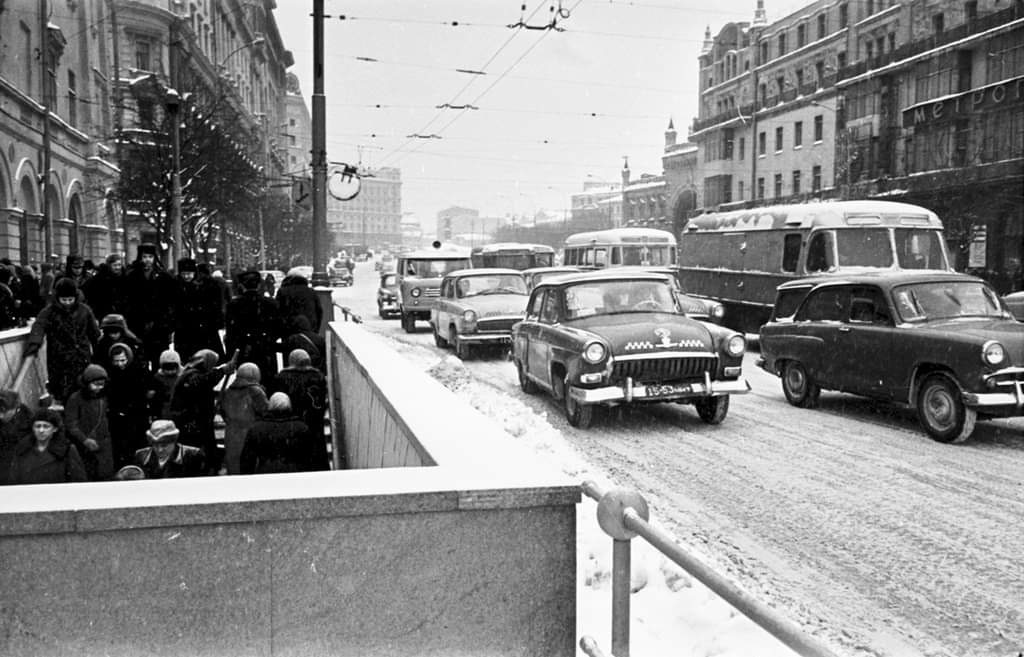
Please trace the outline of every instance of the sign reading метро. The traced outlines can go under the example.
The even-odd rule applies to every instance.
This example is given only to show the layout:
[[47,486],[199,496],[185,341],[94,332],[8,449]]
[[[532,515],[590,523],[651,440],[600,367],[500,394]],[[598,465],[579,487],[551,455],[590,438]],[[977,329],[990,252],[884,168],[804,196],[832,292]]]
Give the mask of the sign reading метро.
[[959,118],[965,118],[973,114],[1018,104],[1024,103],[1024,76],[965,92],[918,104],[903,111],[903,127],[913,127],[922,124],[947,121]]

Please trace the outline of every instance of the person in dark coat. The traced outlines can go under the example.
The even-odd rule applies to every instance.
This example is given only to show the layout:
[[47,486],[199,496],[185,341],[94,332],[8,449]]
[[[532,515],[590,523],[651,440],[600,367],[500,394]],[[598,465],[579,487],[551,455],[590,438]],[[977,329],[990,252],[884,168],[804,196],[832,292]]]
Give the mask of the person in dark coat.
[[159,479],[203,476],[206,472],[205,456],[202,448],[183,444],[179,442],[180,431],[171,420],[159,419],[153,422],[146,434],[150,446],[136,451],[133,463],[142,470],[146,479]]
[[106,394],[109,406],[108,417],[113,449],[114,464],[117,469],[131,462],[132,456],[136,450],[144,446],[144,432],[148,424],[148,401],[154,396],[156,387],[151,374],[144,364],[136,360],[130,346],[123,343],[117,343],[109,349],[110,368]]
[[206,465],[210,474],[218,474],[223,458],[216,444],[214,421],[216,406],[215,388],[225,376],[234,372],[238,361],[237,351],[230,361],[218,366],[217,353],[204,348],[190,358],[184,371],[175,386],[171,399],[170,416],[180,431],[182,442],[200,447],[206,455]]
[[39,279],[35,268],[31,265],[26,265],[21,268],[21,273],[19,277],[19,288],[17,293],[20,304],[20,313],[23,320],[34,319],[39,313],[44,305]]
[[102,317],[100,324],[101,337],[96,346],[93,357],[93,362],[102,366],[109,372],[111,368],[109,350],[115,344],[122,343],[128,345],[132,350],[132,360],[138,365],[145,363],[144,353],[141,341],[128,328],[123,315],[113,313]]
[[9,483],[10,469],[18,443],[32,431],[32,412],[20,399],[16,391],[3,388],[0,392],[0,485],[5,485]]
[[210,349],[217,353],[221,360],[224,356],[224,350],[219,331],[223,324],[220,290],[208,279],[198,277],[198,264],[192,258],[181,258],[177,264],[177,274],[175,278],[174,347],[179,354],[193,354],[202,349]]
[[229,353],[239,352],[239,362],[254,362],[259,367],[262,380],[271,381],[277,372],[277,341],[283,337],[278,305],[273,299],[262,296],[258,290],[261,278],[257,271],[243,273],[240,278],[243,288],[243,293],[232,299],[227,308],[226,317],[225,345]]
[[309,447],[310,460],[304,465],[303,470],[315,471],[330,469],[324,433],[324,421],[327,404],[327,384],[325,376],[311,364],[310,358],[305,350],[295,349],[288,355],[288,366],[279,373],[271,386],[271,392],[282,392],[288,395],[293,413],[306,424],[308,430],[307,443]]
[[55,276],[54,284],[65,278],[72,280],[80,291],[88,279],[85,269],[85,261],[81,255],[73,254],[66,257],[64,269]]
[[295,317],[304,316],[308,319],[310,328],[315,332],[319,332],[322,321],[323,311],[315,293],[304,276],[291,271],[281,284],[276,296],[286,335],[297,332]]
[[54,285],[55,297],[41,312],[32,326],[24,353],[26,357],[37,355],[45,337],[47,345],[46,356],[47,360],[48,390],[55,400],[62,404],[77,387],[79,376],[90,362],[94,346],[100,338],[97,322],[90,308],[78,300],[78,290],[71,280],[65,278]]
[[169,349],[161,353],[158,370],[153,377],[155,395],[150,401],[150,419],[169,419],[171,402],[173,391],[184,370],[179,355],[175,350]]
[[97,481],[110,479],[115,472],[112,443],[108,419],[108,406],[105,391],[108,376],[105,368],[91,363],[82,374],[82,387],[70,396],[64,413],[66,434],[68,438],[80,453],[90,480]]
[[0,330],[4,330],[17,327],[21,325],[22,321],[19,308],[20,302],[14,290],[11,286],[13,275],[10,269],[0,265]]
[[96,275],[88,279],[82,287],[86,302],[91,307],[97,317],[103,317],[110,314],[124,314],[124,292],[125,278],[123,270],[123,264],[120,255],[112,254],[98,267]]
[[173,314],[175,294],[173,278],[159,265],[156,246],[149,243],[139,244],[137,257],[125,279],[125,316],[128,326],[142,341],[145,358],[151,371],[157,368],[159,354],[168,348],[174,324]]
[[23,438],[17,445],[10,469],[9,479],[11,484],[28,484],[84,482],[88,479],[82,460],[76,448],[63,434],[60,414],[49,408],[39,409],[33,416],[31,433]]
[[287,336],[282,343],[282,353],[287,355],[298,349],[305,351],[310,359],[311,365],[322,373],[326,375],[326,344],[323,336],[311,330],[308,319],[302,315],[294,317],[294,324],[295,332]]
[[308,440],[308,427],[292,413],[290,400],[284,392],[273,393],[269,399],[267,412],[248,431],[240,458],[240,470],[242,474],[261,474],[305,471],[312,460],[313,449]]

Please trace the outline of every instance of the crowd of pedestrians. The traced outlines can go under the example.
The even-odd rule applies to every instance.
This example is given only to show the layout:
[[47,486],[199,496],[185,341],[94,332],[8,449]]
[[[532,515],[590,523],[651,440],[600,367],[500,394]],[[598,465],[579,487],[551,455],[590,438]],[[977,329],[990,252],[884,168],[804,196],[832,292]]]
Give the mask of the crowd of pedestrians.
[[[285,278],[276,294],[256,270],[236,274],[232,285],[209,265],[186,258],[178,260],[173,275],[161,265],[155,245],[143,243],[128,267],[116,253],[97,266],[76,255],[68,256],[63,267],[22,267],[0,259],[0,329],[30,326],[24,357],[34,357],[45,344],[47,393],[39,410],[32,412],[13,390],[0,390],[0,484],[46,483],[326,470],[329,466],[323,431],[326,401],[321,307],[307,280],[296,273]],[[215,417],[219,414],[224,423],[224,450],[217,445]],[[278,354],[287,365],[278,372]]]

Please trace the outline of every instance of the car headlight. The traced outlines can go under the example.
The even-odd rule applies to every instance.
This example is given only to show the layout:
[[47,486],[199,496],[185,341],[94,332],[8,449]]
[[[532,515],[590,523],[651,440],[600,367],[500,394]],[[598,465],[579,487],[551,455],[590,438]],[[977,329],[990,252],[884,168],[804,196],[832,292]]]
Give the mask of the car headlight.
[[420,288],[413,288],[410,292],[410,296],[414,297],[412,298],[417,298],[421,296],[422,292]]
[[719,303],[716,303],[712,305],[710,316],[713,318],[719,320],[723,318],[725,313],[725,306]]
[[587,344],[583,351],[583,358],[590,363],[600,363],[607,357],[607,350],[605,345],[599,342],[592,342]]
[[726,350],[729,355],[735,357],[739,357],[745,352],[746,346],[745,337],[739,334],[735,334],[729,338],[726,344]]
[[468,324],[476,323],[477,319],[477,315],[475,311],[468,309],[463,312],[462,317],[463,321]]
[[994,341],[988,341],[983,345],[982,352],[982,356],[983,362],[989,365],[998,365],[1006,359],[1006,353],[1005,349],[1001,343]]

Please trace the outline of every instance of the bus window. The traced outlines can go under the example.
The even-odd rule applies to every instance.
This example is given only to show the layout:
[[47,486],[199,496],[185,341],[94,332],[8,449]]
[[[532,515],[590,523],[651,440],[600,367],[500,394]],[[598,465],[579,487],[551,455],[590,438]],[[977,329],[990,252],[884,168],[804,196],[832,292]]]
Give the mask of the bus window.
[[536,267],[547,266],[554,266],[554,252],[551,253],[540,253],[536,254],[535,259],[535,263],[532,265]]
[[596,248],[594,251],[594,258],[593,263],[595,267],[602,268],[607,267],[608,263],[607,256],[607,250],[604,248]]
[[830,231],[818,231],[813,234],[810,240],[807,252],[806,268],[808,272],[821,272],[828,271],[834,267],[834,259],[832,247],[832,236]]
[[891,267],[893,263],[892,249],[887,228],[866,228],[861,230],[844,230],[838,232],[837,247],[840,266],[846,266]]
[[621,247],[616,247],[611,248],[611,264],[614,266],[618,266],[622,264],[622,260]]
[[802,240],[802,235],[798,233],[784,235],[784,240],[782,266],[782,270],[786,272],[796,272]]
[[908,269],[947,269],[946,261],[943,256],[942,245],[937,232],[933,230],[927,230],[896,228],[894,233],[898,263],[901,268]]

